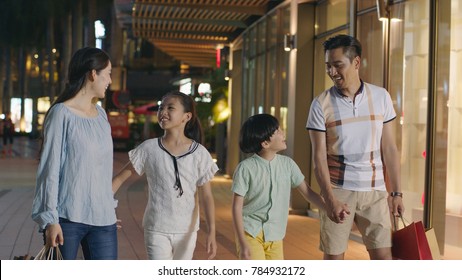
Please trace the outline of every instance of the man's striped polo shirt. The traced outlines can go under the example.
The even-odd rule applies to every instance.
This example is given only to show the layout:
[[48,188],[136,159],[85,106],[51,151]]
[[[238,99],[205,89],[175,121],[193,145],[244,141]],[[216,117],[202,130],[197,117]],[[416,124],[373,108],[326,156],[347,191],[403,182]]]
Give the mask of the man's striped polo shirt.
[[381,158],[381,145],[382,129],[384,124],[396,118],[391,98],[388,92],[383,88],[367,83],[361,82],[361,87],[353,100],[343,94],[334,86],[324,92],[312,101],[306,127],[309,130],[321,131],[326,133],[327,158],[331,182],[334,186],[357,191],[386,190],[384,181],[383,166]]

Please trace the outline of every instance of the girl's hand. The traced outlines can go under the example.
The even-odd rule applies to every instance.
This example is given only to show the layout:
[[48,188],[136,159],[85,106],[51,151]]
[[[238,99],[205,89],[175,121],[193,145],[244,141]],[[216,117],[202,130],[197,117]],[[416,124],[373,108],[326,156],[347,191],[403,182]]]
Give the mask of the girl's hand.
[[215,258],[217,249],[215,234],[208,234],[207,236],[206,245],[206,249],[209,256],[208,259],[210,260],[214,258]]

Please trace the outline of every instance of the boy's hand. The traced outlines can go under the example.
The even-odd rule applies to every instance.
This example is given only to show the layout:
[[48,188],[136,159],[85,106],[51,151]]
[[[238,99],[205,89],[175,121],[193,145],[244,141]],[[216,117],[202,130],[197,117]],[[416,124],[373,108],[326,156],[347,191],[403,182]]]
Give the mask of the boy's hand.
[[[349,215],[350,213],[348,209],[346,210],[342,210],[339,215],[340,222],[338,223],[343,223]],[[347,207],[346,204],[345,207]]]
[[239,258],[242,260],[250,260],[251,258],[250,250],[246,243],[242,244],[241,242],[240,247],[240,254]]

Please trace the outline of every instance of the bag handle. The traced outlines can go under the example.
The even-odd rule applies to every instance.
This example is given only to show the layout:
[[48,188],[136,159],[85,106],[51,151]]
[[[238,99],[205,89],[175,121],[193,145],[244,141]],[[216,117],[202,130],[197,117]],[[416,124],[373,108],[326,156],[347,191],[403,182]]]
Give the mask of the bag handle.
[[398,225],[396,220],[400,218],[405,228],[407,226],[404,218],[400,213],[399,216],[393,216],[393,226],[394,224],[393,230],[394,232],[398,231]]
[[63,258],[59,248],[59,246],[55,247],[49,247],[47,258],[47,260],[54,260],[53,257],[56,256],[56,260],[62,260]]
[[45,244],[34,259],[35,260],[53,260],[54,257],[56,257],[56,260],[63,260],[63,257],[61,252],[60,251],[59,247],[53,247],[46,245]]

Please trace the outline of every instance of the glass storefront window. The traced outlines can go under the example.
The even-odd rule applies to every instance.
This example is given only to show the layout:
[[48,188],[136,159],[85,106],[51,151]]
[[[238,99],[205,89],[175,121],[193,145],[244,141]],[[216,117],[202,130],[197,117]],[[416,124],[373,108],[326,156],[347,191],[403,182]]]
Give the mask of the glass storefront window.
[[[423,205],[425,177],[426,135],[427,131],[428,91],[428,74],[429,18],[428,1],[410,1],[406,3],[404,22],[403,60],[400,66],[404,69],[403,76],[402,111],[400,117],[401,129],[401,182],[403,191],[406,195],[404,201],[406,209],[405,216],[408,220],[418,221],[423,219]],[[392,82],[400,80],[392,72]],[[394,69],[393,64],[390,69]]]
[[384,49],[383,38],[387,21],[383,22],[379,21],[375,9],[370,12],[358,16],[357,21],[357,37],[362,46],[362,51],[360,71],[360,77],[366,82],[379,86],[385,87],[384,82]]
[[255,60],[256,48],[256,28],[252,28],[247,34],[245,38],[245,46],[244,71],[244,89],[242,101],[243,115],[243,120],[250,116],[256,114],[255,107],[255,77],[256,73],[255,68],[256,64]]
[[268,87],[267,85],[269,107],[274,109],[269,113],[275,115],[274,105],[275,107],[277,99],[276,94],[276,85],[275,87],[276,79],[276,73],[278,72],[277,61],[277,52],[278,46],[277,48],[278,39],[277,41],[278,33],[277,22],[278,16],[277,18],[277,13],[274,13],[268,17],[268,43],[269,41],[267,57],[268,64],[267,79]]
[[[281,57],[280,74],[280,102],[279,117],[282,129],[287,133],[287,111],[288,105],[289,83],[289,52],[284,51],[282,45],[277,47],[277,51]],[[280,35],[282,39],[283,34],[286,34],[290,32],[290,6],[288,6],[281,10],[282,24]]]
[[290,31],[290,5],[286,5],[274,11],[255,25],[249,28],[247,33],[243,36],[244,40],[244,61],[242,111],[241,115],[243,120],[247,119],[251,115],[262,113],[271,113],[280,119],[281,127],[286,130],[287,109],[288,97],[288,75],[289,53],[283,50],[283,35]]
[[316,9],[315,34],[318,35],[330,30],[334,29],[347,24],[349,21],[348,10],[349,12],[349,0],[344,1],[328,0],[320,1]]
[[262,20],[257,26],[257,36],[258,48],[255,59],[257,64],[256,67],[258,70],[256,74],[256,89],[255,87],[256,95],[256,102],[255,100],[256,108],[256,113],[260,114],[265,111],[266,94],[266,62],[265,64],[266,56],[266,27],[267,29],[266,21]]
[[[434,205],[445,212],[444,219],[445,230],[444,259],[462,259],[462,187],[460,183],[462,178],[461,172],[462,166],[462,138],[459,121],[462,116],[462,86],[459,80],[462,75],[462,39],[460,35],[462,28],[462,3],[457,0],[439,1],[438,28],[438,33],[441,39],[438,40],[437,71],[436,114],[437,118],[436,125],[436,141],[435,166],[440,165],[444,167],[435,169],[435,181],[446,183],[445,205]],[[439,151],[445,151],[440,155]],[[437,203],[443,201],[437,199]],[[435,187],[439,188],[436,182]]]
[[[389,66],[388,73],[389,77],[388,86],[388,90],[392,98],[397,116],[395,123],[395,129],[396,143],[398,150],[402,151],[402,138],[403,106],[404,69],[403,65],[404,61],[404,21],[391,20],[390,25],[390,37],[389,39],[390,43],[389,52]],[[405,6],[404,4],[400,4],[391,6],[391,11],[392,17],[397,14],[400,14],[403,18]]]
[[375,7],[377,2],[376,0],[357,0],[357,10],[359,11],[370,8]]

